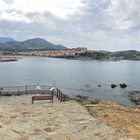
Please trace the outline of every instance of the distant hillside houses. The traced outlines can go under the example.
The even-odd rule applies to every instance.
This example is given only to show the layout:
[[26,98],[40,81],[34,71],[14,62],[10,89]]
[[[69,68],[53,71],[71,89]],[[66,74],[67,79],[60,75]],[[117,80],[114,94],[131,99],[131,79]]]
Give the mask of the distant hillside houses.
[[89,50],[85,47],[79,47],[77,48],[73,48],[70,50],[80,51],[84,51],[84,52]]
[[4,51],[0,51],[0,60],[2,58],[3,52]]
[[64,58],[62,57],[67,58],[73,58],[82,53],[88,52],[87,48],[72,48],[74,49],[63,50],[59,50],[51,51],[53,50],[41,51],[37,51],[23,52],[19,52],[20,55],[24,55],[35,56],[42,56],[49,57]]

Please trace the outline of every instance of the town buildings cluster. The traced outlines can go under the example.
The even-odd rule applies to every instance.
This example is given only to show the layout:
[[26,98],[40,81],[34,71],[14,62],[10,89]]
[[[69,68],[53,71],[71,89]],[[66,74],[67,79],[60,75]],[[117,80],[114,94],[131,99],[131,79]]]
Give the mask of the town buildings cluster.
[[3,51],[0,51],[0,59],[2,59]]
[[17,53],[20,55],[36,56],[40,56],[51,57],[64,57],[68,58],[66,57],[70,58],[69,57],[73,58],[77,56],[82,53],[88,52],[87,48],[72,48],[74,49],[59,50],[53,50],[39,51],[35,51],[21,52]]

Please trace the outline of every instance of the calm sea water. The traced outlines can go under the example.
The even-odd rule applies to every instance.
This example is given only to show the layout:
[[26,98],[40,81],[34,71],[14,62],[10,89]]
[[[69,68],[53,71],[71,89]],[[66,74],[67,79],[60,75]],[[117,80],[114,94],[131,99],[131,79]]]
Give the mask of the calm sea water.
[[[110,99],[117,102],[127,105],[134,105],[127,97],[128,91],[135,90],[140,90],[140,61],[126,61],[114,62],[92,61],[72,60],[64,59],[60,59],[40,57],[22,57],[19,61],[13,62],[4,62],[0,63],[0,86],[9,85],[17,85],[36,84],[39,80],[41,84],[46,84],[51,85],[55,82],[56,86],[62,89],[63,93],[73,96],[80,94],[80,95],[87,96],[91,99],[97,99],[101,98]],[[126,89],[121,89],[118,87],[112,90],[109,85],[113,83],[116,84],[125,83],[129,85]],[[99,84],[102,85],[100,88],[98,86]]]

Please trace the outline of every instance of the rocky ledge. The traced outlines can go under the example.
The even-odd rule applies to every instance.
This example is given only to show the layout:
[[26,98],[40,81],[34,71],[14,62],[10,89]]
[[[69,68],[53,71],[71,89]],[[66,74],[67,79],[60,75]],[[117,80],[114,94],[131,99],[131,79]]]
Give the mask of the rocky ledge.
[[132,102],[133,102],[137,105],[140,105],[140,91],[131,91],[128,96]]
[[120,131],[121,132],[126,134],[130,136],[140,140],[140,108],[136,106],[135,108],[131,108],[121,105],[114,103],[110,101],[104,100],[100,100],[100,101],[92,103],[87,104],[87,102],[85,105],[87,109],[93,117],[94,117],[102,122],[107,124],[109,126]]
[[62,103],[57,102],[53,103],[37,103],[33,105],[32,105],[28,103],[17,104],[19,103],[14,104],[10,104],[7,99],[7,103],[4,103],[0,102],[0,140],[133,140],[133,138],[130,138],[124,134],[108,126],[104,123],[91,116],[86,109],[86,108],[74,101],[70,101]]

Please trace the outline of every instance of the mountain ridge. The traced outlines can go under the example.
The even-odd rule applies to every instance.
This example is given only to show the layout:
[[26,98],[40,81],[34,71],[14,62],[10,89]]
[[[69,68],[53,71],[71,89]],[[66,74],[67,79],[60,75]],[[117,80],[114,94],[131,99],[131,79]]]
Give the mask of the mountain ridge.
[[12,38],[8,37],[0,37],[0,44],[1,44],[12,41],[12,42],[16,41]]
[[22,51],[37,50],[61,50],[65,49],[64,50],[68,48],[62,45],[56,45],[44,39],[40,38],[31,38],[33,39],[28,39],[24,41],[19,42],[21,41],[10,40],[6,42],[2,43],[0,43],[0,49],[3,50],[18,51]]

